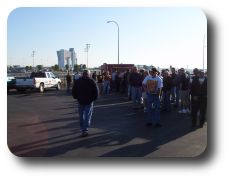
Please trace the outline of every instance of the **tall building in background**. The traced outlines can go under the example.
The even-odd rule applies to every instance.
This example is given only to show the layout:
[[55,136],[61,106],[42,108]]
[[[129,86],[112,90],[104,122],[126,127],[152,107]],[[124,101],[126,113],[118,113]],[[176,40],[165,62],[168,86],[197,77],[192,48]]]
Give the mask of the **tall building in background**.
[[75,54],[74,48],[70,48],[69,51],[64,49],[59,49],[61,50],[57,51],[58,61],[58,65],[60,69],[66,69],[66,65],[70,66],[69,67],[69,70],[73,70],[74,69],[74,65],[78,64],[77,63],[76,52]]
[[70,55],[70,59],[72,68],[74,68],[74,65],[78,64],[77,63],[76,54],[74,50],[74,48],[70,48],[69,51]]

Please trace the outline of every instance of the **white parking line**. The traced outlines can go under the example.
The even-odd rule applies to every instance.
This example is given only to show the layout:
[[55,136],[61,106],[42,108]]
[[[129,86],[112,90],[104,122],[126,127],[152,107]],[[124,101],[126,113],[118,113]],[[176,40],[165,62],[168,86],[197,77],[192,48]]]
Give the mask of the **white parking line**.
[[108,104],[101,105],[97,105],[93,106],[96,108],[101,107],[106,107],[120,105],[130,104],[133,102],[124,102],[120,103],[116,103]]

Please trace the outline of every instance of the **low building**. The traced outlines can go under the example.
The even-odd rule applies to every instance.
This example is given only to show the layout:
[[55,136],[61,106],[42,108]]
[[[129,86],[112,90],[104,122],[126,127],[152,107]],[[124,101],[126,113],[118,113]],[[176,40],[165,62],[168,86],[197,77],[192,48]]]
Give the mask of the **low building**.
[[104,63],[101,67],[101,71],[105,71],[103,72],[109,71],[109,73],[111,73],[115,70],[122,72],[126,71],[127,69],[131,70],[134,66],[134,64],[110,64]]

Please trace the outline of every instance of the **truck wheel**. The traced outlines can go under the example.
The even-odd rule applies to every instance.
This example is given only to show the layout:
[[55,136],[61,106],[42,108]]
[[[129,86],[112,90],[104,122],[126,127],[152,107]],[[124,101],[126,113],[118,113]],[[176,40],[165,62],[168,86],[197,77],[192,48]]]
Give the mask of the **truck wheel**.
[[44,91],[44,84],[42,82],[39,87],[40,92],[43,93]]
[[61,85],[62,84],[58,83],[56,89],[56,90],[60,90],[61,89]]

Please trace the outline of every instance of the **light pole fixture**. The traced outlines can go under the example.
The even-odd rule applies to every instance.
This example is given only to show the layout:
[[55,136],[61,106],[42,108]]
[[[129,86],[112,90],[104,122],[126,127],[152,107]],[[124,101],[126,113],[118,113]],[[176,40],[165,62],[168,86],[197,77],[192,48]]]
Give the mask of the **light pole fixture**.
[[87,52],[87,70],[88,68],[88,52],[91,44],[86,44],[85,52]]
[[107,21],[107,23],[111,23],[111,22],[116,24],[118,29],[118,65],[119,63],[119,26],[117,22],[115,21]]
[[205,51],[205,47],[207,47],[207,45],[205,45],[205,36],[204,34],[203,41],[203,73],[204,71],[204,57]]

